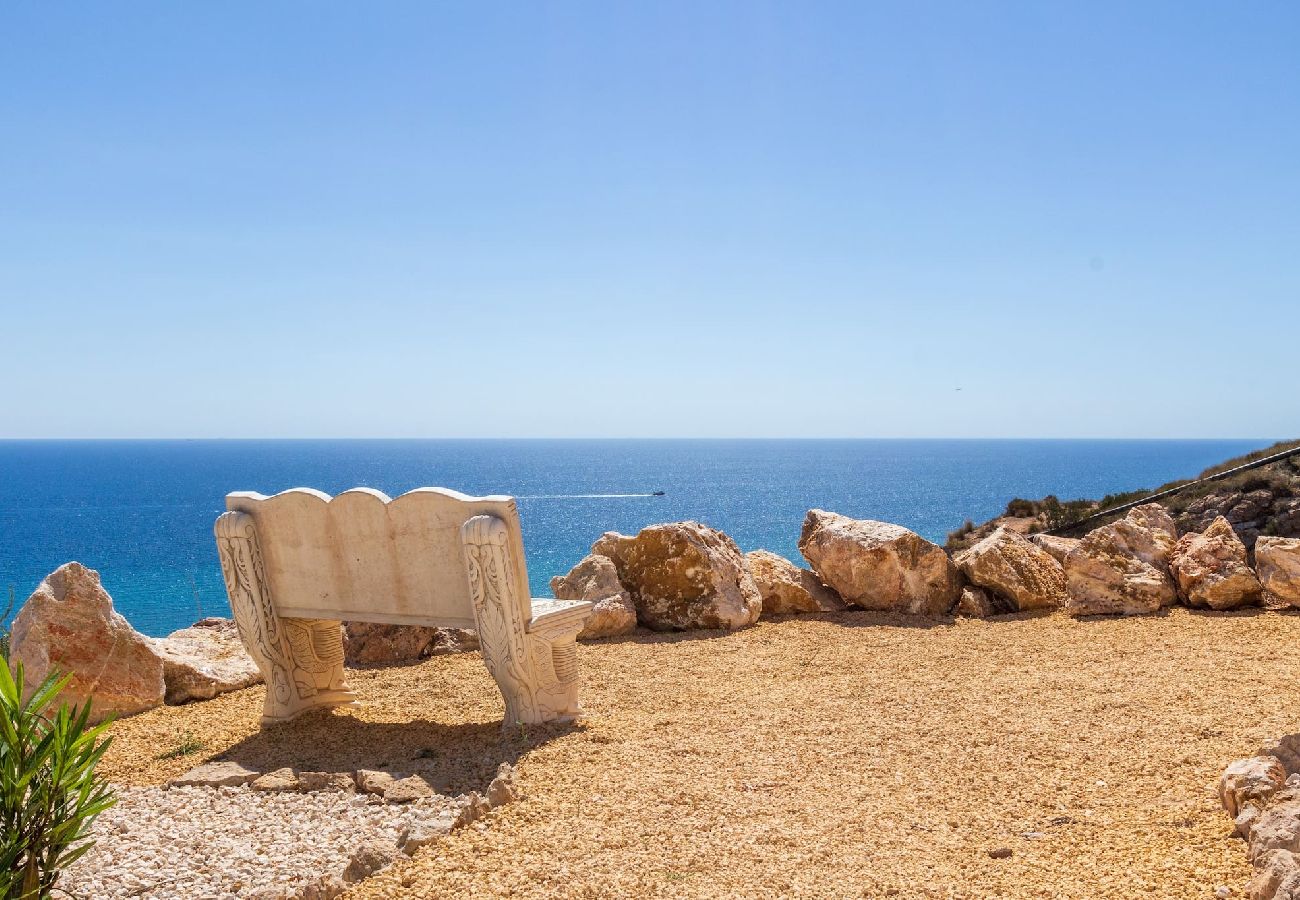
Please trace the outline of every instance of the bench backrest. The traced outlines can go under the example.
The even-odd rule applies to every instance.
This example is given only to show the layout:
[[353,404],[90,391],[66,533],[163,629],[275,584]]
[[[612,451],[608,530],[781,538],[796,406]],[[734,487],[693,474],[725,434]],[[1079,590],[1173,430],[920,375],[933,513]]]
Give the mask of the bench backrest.
[[443,488],[419,488],[393,499],[376,490],[358,487],[333,497],[312,489],[296,488],[269,497],[249,491],[227,494],[226,509],[252,515],[275,608],[282,617],[474,628],[475,622],[460,529],[468,519],[482,514],[497,517],[505,524],[516,598],[520,598],[525,623],[530,616],[528,583],[518,513],[513,498],[506,496],[471,497]]

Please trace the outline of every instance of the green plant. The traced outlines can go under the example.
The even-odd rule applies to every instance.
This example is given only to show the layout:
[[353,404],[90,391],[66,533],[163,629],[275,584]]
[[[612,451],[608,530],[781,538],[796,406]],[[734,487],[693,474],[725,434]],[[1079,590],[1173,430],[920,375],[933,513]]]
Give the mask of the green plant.
[[9,617],[13,610],[15,603],[15,595],[14,588],[11,584],[8,589],[8,603],[3,614],[0,614],[0,660],[7,662],[10,656],[10,628]]
[[155,756],[156,760],[166,760],[178,758],[193,754],[206,749],[206,744],[202,741],[195,738],[191,731],[186,730],[179,735],[176,746]]
[[90,701],[79,708],[62,703],[50,713],[70,678],[50,674],[24,702],[24,671],[20,662],[11,675],[8,665],[0,665],[0,897],[4,900],[43,900],[50,897],[61,872],[92,847],[88,834],[94,818],[117,802],[108,785],[94,770],[112,740],[101,737],[109,724],[89,725]]

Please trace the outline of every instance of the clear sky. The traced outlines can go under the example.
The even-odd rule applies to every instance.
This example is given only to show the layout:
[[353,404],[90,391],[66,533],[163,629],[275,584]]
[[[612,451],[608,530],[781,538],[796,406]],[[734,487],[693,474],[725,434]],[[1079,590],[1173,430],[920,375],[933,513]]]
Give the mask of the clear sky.
[[170,3],[119,3],[8,2],[0,13],[0,437],[129,436],[1296,436],[1300,427],[1300,3],[838,3]]

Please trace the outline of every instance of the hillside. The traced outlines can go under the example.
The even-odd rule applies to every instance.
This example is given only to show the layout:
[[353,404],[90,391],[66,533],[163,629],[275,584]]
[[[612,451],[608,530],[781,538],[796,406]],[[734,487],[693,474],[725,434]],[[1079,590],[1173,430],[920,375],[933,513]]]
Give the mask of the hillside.
[[[1300,455],[1218,481],[1192,487],[1160,501],[1170,511],[1181,533],[1203,530],[1216,516],[1223,515],[1250,549],[1259,535],[1300,536]],[[979,525],[970,522],[948,535],[946,547],[953,552],[969,547],[1002,524],[1026,534],[1064,526],[1098,512],[1215,475],[1225,471],[1300,446],[1300,440],[1292,440],[1225,461],[1207,469],[1194,478],[1178,480],[1150,489],[1110,495],[1097,500],[1083,499],[1064,501],[1053,495],[1036,500],[1016,498],[1009,502],[1004,514]],[[1104,517],[1062,533],[1076,537],[1112,519]]]

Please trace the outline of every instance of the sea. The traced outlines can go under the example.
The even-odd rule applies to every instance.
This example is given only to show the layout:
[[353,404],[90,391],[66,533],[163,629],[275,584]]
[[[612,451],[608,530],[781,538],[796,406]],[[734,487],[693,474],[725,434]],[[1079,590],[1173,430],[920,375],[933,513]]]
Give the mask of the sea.
[[159,637],[207,616],[230,615],[211,529],[226,493],[242,489],[270,494],[300,485],[335,493],[358,485],[395,496],[419,486],[444,486],[469,494],[510,494],[518,498],[533,596],[549,596],[549,579],[570,569],[605,530],[632,533],[652,523],[693,519],[725,531],[746,551],[763,547],[799,562],[797,543],[805,512],[812,507],[901,524],[938,543],[967,519],[979,522],[1001,513],[1011,498],[1053,495],[1068,499],[1153,487],[1274,442],[1268,439],[1195,440],[662,440],[0,440],[0,612],[11,592],[19,606],[46,574],[72,559],[98,570],[118,609],[141,632]]

